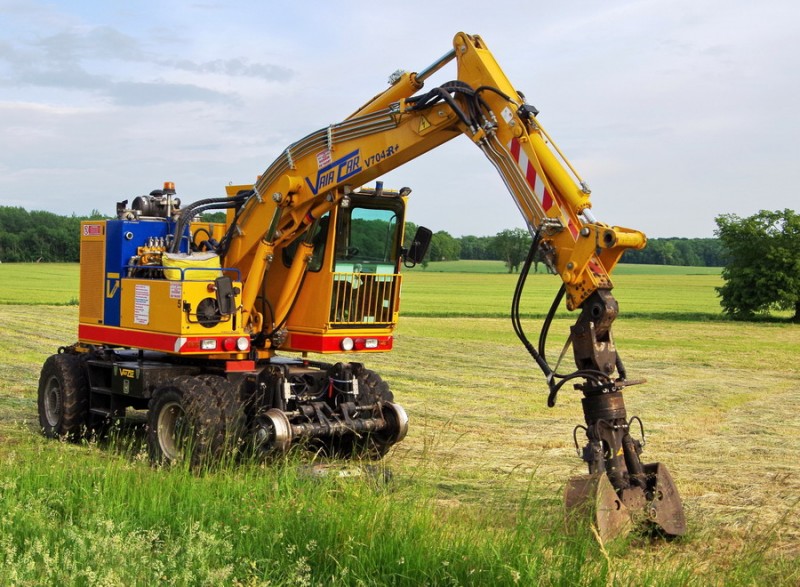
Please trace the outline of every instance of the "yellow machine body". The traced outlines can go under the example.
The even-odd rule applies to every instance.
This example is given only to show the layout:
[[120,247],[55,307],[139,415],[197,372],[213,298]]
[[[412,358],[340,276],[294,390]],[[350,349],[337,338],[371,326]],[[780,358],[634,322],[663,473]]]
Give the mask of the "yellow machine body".
[[[191,255],[177,261],[163,259],[163,246],[157,244],[147,245],[150,239],[161,239],[156,234],[169,228],[165,222],[117,221],[89,221],[82,223],[80,288],[79,339],[82,344],[107,345],[158,351],[183,355],[200,355],[230,359],[244,358],[250,346],[243,324],[240,300],[241,280],[232,281],[236,311],[224,316],[213,316],[204,309],[214,306],[216,279],[224,274],[218,260],[203,258],[193,265]],[[246,346],[238,342],[240,338],[248,341]],[[130,247],[121,246],[127,241],[132,243]],[[121,239],[109,240],[116,235],[121,235]],[[138,277],[137,274],[147,273],[147,277]]]

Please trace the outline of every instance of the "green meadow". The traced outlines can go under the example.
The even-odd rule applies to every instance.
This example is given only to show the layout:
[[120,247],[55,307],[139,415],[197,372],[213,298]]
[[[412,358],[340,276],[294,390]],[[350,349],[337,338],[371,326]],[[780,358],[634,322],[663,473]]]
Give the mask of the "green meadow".
[[[475,264],[469,272],[434,264],[405,273],[399,326],[393,353],[369,355],[361,359],[385,378],[410,416],[410,435],[379,464],[330,463],[328,476],[312,475],[315,456],[297,452],[278,462],[243,462],[202,474],[150,467],[142,446],[141,413],[115,427],[109,440],[89,440],[77,445],[43,439],[37,428],[36,392],[39,368],[49,354],[74,341],[77,321],[77,265],[0,264],[0,585],[795,585],[800,584],[800,374],[800,325],[775,320],[744,324],[723,319],[714,290],[721,282],[719,271],[622,265],[614,276],[620,311],[614,339],[631,377],[648,383],[626,389],[627,413],[642,417],[646,434],[645,461],[666,463],[681,493],[689,525],[689,535],[671,542],[634,534],[623,540],[603,544],[584,521],[566,520],[561,504],[564,483],[585,470],[572,442],[573,427],[583,422],[579,394],[565,386],[555,408],[546,408],[546,388],[539,370],[515,337],[507,317],[516,276]],[[542,273],[530,276],[523,302],[526,329],[533,340],[559,284],[556,277]],[[553,324],[548,352],[554,361],[576,316],[561,310]]]

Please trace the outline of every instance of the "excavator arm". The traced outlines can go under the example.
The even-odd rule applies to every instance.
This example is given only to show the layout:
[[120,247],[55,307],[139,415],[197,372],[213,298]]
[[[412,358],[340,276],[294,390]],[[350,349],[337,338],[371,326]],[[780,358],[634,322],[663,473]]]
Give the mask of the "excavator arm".
[[[551,269],[561,278],[567,309],[581,312],[570,334],[577,370],[563,375],[547,363],[542,343],[535,349],[515,322],[517,333],[544,372],[550,389],[549,405],[554,404],[558,390],[568,381],[580,381],[575,387],[583,393],[584,427],[587,443],[580,453],[588,464],[590,474],[571,480],[566,491],[567,504],[572,508],[593,507],[601,534],[613,536],[630,523],[630,511],[644,510],[655,528],[673,536],[685,533],[685,523],[678,493],[664,465],[640,463],[642,443],[632,437],[630,428],[636,417],[628,419],[621,394],[628,382],[610,330],[618,311],[609,275],[627,248],[644,248],[647,238],[639,231],[600,223],[591,212],[590,190],[564,158],[537,119],[537,110],[514,88],[480,37],[457,33],[452,50],[420,73],[397,73],[390,88],[373,98],[344,121],[321,129],[290,145],[261,175],[251,189],[237,195],[242,203],[229,212],[230,227],[224,241],[224,266],[238,268],[243,276],[242,307],[245,323],[254,337],[267,328],[257,303],[277,250],[295,241],[302,242],[291,270],[283,274],[273,314],[286,315],[302,284],[305,265],[314,252],[311,236],[323,215],[340,206],[347,206],[351,191],[459,136],[465,135],[485,154],[504,182],[534,238],[532,252],[541,251]],[[457,64],[457,79],[425,92],[423,82],[453,59]]]
[[[554,270],[565,282],[567,308],[576,310],[595,290],[612,288],[609,274],[626,248],[642,248],[647,240],[641,232],[598,223],[590,213],[589,189],[583,184],[579,185],[558,159],[558,154],[536,117],[537,113],[511,85],[480,37],[459,33],[454,39],[454,49],[421,74],[401,74],[390,88],[343,121],[311,134],[288,147],[259,178],[237,224],[238,232],[226,254],[225,265],[240,267],[247,283],[263,279],[260,261],[271,247],[278,247],[299,237],[324,213],[340,203],[353,187],[363,185],[462,134],[469,138],[480,148],[499,172],[532,234],[541,232],[541,243]],[[431,73],[455,58],[458,65],[458,80],[413,97]],[[244,311],[252,315],[258,283],[251,283],[243,298]]]

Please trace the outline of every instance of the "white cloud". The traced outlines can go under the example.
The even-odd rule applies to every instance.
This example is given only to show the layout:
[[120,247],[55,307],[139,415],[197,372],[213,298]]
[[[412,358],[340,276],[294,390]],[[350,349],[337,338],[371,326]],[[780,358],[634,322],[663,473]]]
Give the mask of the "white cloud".
[[[601,3],[585,0],[565,4],[489,11],[485,2],[469,1],[457,5],[410,0],[399,5],[364,7],[354,0],[339,3],[295,2],[277,9],[269,3],[160,3],[149,0],[133,4],[1,2],[0,47],[0,202],[64,212],[113,211],[113,202],[143,193],[168,179],[175,181],[185,200],[220,193],[224,183],[252,181],[287,145],[312,131],[342,119],[385,86],[386,76],[396,68],[421,69],[449,50],[456,27],[482,36],[510,78],[542,112],[539,117],[593,188],[594,211],[604,221],[643,229],[652,236],[711,236],[714,215],[728,211],[746,215],[759,209],[798,206],[790,190],[800,150],[794,101],[800,52],[794,28],[800,9],[790,2],[656,0]],[[386,182],[413,186],[411,219],[456,234],[492,234],[522,221],[491,166],[466,139],[459,139],[392,173]],[[451,69],[436,80],[455,77]]]

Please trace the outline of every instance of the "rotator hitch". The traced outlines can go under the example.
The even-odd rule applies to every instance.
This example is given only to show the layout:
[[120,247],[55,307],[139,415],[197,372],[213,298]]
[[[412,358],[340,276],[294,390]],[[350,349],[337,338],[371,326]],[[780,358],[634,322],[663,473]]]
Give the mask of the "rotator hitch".
[[[644,382],[627,380],[625,369],[616,351],[611,326],[618,312],[618,304],[609,291],[600,289],[588,298],[577,321],[570,329],[577,372],[585,381],[573,387],[583,393],[582,404],[586,426],[576,426],[573,435],[578,453],[588,465],[588,474],[570,478],[565,489],[565,504],[569,513],[593,514],[598,532],[604,541],[626,533],[636,524],[667,536],[685,535],[686,527],[682,504],[676,487],[666,466],[661,463],[643,464],[640,458],[645,443],[643,423],[637,416],[628,418],[622,392],[625,387]],[[581,451],[578,445],[577,430],[585,431],[587,442]],[[637,424],[640,439],[631,436],[631,426]],[[611,378],[616,369],[619,378]],[[551,392],[551,403],[556,399]]]

